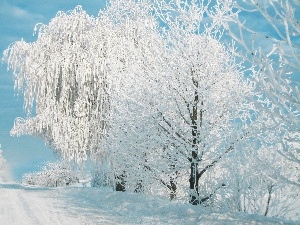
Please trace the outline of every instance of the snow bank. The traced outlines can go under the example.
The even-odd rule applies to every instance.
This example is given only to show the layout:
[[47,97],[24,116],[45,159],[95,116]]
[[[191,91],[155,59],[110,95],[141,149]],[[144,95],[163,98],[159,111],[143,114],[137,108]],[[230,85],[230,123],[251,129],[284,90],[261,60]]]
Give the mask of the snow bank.
[[295,222],[274,218],[270,218],[257,215],[250,215],[242,213],[216,212],[209,210],[208,208],[175,202],[171,202],[168,200],[142,194],[110,191],[110,189],[102,188],[71,188],[67,189],[61,190],[71,211],[75,214],[84,212],[88,214],[92,213],[94,224],[98,224],[98,218],[104,215],[102,214],[109,215],[111,218],[113,223],[120,224],[167,224],[186,225],[190,224],[217,225],[253,224],[270,225],[282,224],[286,225],[291,224],[298,224]]

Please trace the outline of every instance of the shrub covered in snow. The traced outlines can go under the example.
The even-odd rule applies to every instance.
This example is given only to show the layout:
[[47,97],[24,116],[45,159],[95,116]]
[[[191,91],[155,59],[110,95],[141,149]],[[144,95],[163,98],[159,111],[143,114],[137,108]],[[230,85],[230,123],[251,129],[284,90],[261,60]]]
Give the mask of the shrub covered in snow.
[[42,169],[41,171],[30,173],[25,174],[22,179],[22,183],[26,185],[33,185],[50,187],[67,186],[71,185],[72,184],[79,183],[79,180],[76,174],[71,168],[69,164],[65,162],[58,162],[54,163],[48,162]]

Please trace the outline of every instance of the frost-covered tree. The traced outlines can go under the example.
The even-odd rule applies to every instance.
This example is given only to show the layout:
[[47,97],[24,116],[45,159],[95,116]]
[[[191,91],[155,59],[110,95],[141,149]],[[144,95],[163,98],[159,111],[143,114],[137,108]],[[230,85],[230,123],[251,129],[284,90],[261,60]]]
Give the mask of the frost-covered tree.
[[[110,41],[110,31],[104,23],[86,14],[79,6],[72,11],[66,13],[60,12],[50,21],[49,25],[37,25],[35,29],[38,33],[37,40],[30,44],[22,40],[15,43],[8,48],[5,53],[8,61],[9,68],[13,70],[16,89],[24,93],[25,108],[30,116],[25,119],[17,118],[14,127],[11,132],[12,135],[29,134],[41,136],[56,149],[65,159],[74,160],[79,163],[86,160],[89,154],[93,155],[100,150],[101,139],[107,131],[107,117],[109,113],[109,89],[107,79],[107,53]],[[95,26],[101,27],[96,32]]]
[[[146,160],[145,155],[149,149],[152,149],[153,143],[147,142],[149,133],[156,135],[157,128],[157,124],[153,124],[152,112],[157,112],[147,103],[154,105],[159,102],[157,98],[157,86],[152,86],[151,82],[153,82],[161,71],[158,66],[165,48],[165,44],[163,41],[158,29],[158,24],[154,17],[150,14],[150,4],[146,1],[138,3],[134,1],[112,1],[108,8],[99,15],[103,20],[108,21],[115,27],[116,36],[121,37],[120,43],[116,45],[115,59],[116,65],[110,69],[113,86],[111,93],[111,99],[110,130],[105,143],[106,149],[108,150],[112,170],[117,181],[117,190],[124,190],[124,177],[127,176],[127,190],[129,183],[132,183],[131,188],[135,191],[136,185],[141,183],[147,175],[142,172],[145,169],[143,165],[138,166]],[[137,165],[139,173],[132,168]],[[152,123],[154,129],[148,130]],[[152,94],[147,90],[153,90]]]
[[79,183],[79,179],[77,174],[72,170],[70,165],[68,162],[60,161],[62,162],[57,162],[53,163],[49,162],[44,166],[42,167],[41,171],[31,173],[27,173],[23,175],[22,180],[22,184],[27,185],[43,186],[47,187],[51,187],[68,186],[70,185]]
[[[128,70],[124,70],[124,74],[134,74],[134,76],[121,86],[120,93],[124,94],[126,101],[121,98],[112,98],[118,101],[119,110],[114,117],[113,145],[109,145],[117,152],[113,156],[117,162],[117,167],[122,175],[120,180],[125,180],[125,185],[135,191],[141,190],[150,192],[154,192],[153,186],[165,187],[171,199],[175,197],[177,192],[190,195],[190,203],[195,204],[205,203],[210,197],[212,191],[224,185],[215,179],[210,191],[206,188],[207,184],[204,178],[209,173],[209,169],[213,167],[234,148],[234,144],[246,137],[245,129],[237,129],[236,123],[244,124],[249,119],[252,106],[247,100],[252,94],[252,87],[242,76],[243,71],[239,64],[235,62],[231,49],[225,48],[219,41],[220,35],[217,24],[213,24],[209,27],[203,28],[202,23],[203,15],[208,12],[206,7],[200,3],[192,2],[190,6],[186,5],[182,6],[171,0],[170,4],[159,5],[156,14],[166,24],[167,28],[162,30],[163,40],[158,47],[155,43],[151,46],[153,58],[150,62],[145,54],[140,58],[142,62],[134,61]],[[164,15],[175,15],[174,18],[164,18]],[[165,9],[170,11],[163,14],[158,14]],[[140,51],[138,43],[136,52]]]
[[[300,138],[299,134],[300,120],[300,91],[299,93],[300,49],[299,37],[300,33],[300,2],[297,0],[276,1],[268,0],[247,0],[236,2],[234,6],[240,13],[232,14],[222,21],[225,29],[225,33],[236,42],[240,50],[235,53],[248,61],[248,66],[254,67],[256,72],[252,78],[257,83],[256,88],[256,107],[259,108],[261,115],[268,122],[264,124],[262,120],[258,127],[262,134],[271,130],[274,135],[272,139],[273,143],[281,144],[280,148],[275,148],[280,155],[288,160],[290,165],[298,165],[291,170],[296,170],[300,162],[299,146]],[[283,177],[284,182],[289,182],[299,186],[299,179]],[[250,19],[253,15],[259,18],[260,27]],[[268,142],[268,137],[265,135],[260,135],[260,142]],[[212,16],[213,20],[218,18]]]
[[[218,163],[221,158],[233,149],[235,143],[244,137],[243,130],[236,131],[233,123],[244,123],[248,116],[247,112],[249,104],[246,102],[246,98],[251,92],[251,87],[244,81],[238,68],[230,54],[216,39],[212,38],[208,35],[201,36],[190,34],[180,40],[175,35],[175,58],[170,59],[173,76],[178,82],[170,83],[170,88],[174,88],[173,98],[177,104],[172,109],[163,113],[160,124],[163,130],[177,142],[176,145],[180,145],[184,144],[184,154],[189,162],[190,168],[190,180],[191,202],[197,204],[205,201],[209,195],[206,188],[200,191],[201,182],[205,173],[208,173],[208,169]],[[245,114],[241,113],[244,109]],[[173,133],[176,133],[175,138]]]
[[233,150],[228,158],[215,168],[215,173],[221,173],[226,184],[226,187],[218,190],[212,198],[214,207],[249,213],[250,214],[258,214],[266,216],[279,217],[292,217],[297,218],[297,206],[298,202],[299,188],[284,182],[280,178],[280,174],[290,178],[299,174],[292,174],[290,168],[287,167],[287,160],[278,153],[269,154],[274,146],[271,146],[258,147],[255,142],[252,141],[247,143],[243,143],[243,146],[236,146],[236,149],[243,148],[244,151],[239,151]]
[[[160,37],[156,28],[157,24],[152,17],[148,15],[149,9],[147,2],[139,4],[134,1],[111,1],[106,10],[100,12],[97,18],[90,17],[79,7],[67,13],[60,12],[50,21],[49,25],[38,25],[36,29],[38,33],[37,42],[27,43],[23,41],[17,42],[10,46],[5,53],[9,68],[13,70],[15,77],[15,88],[24,92],[25,105],[30,117],[24,119],[19,117],[15,121],[15,125],[11,132],[12,135],[29,134],[41,136],[56,149],[66,160],[74,160],[78,163],[86,161],[89,155],[103,170],[103,164],[109,164],[102,140],[107,134],[110,126],[117,118],[110,112],[113,104],[116,111],[118,104],[126,99],[125,92],[121,93],[118,88],[124,85],[134,85],[129,83],[134,79],[135,72],[127,73],[123,72],[138,69],[131,67],[136,63],[142,64],[144,59],[151,61],[151,57],[143,57],[151,52],[151,45],[156,44],[158,49]],[[111,87],[115,87],[113,94],[111,91]],[[115,136],[112,130],[110,136]]]

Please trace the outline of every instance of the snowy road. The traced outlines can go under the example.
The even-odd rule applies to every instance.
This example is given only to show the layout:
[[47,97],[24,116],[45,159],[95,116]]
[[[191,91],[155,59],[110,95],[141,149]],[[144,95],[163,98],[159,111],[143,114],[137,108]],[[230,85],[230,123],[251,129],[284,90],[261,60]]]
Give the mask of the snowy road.
[[[46,201],[42,201],[41,197],[29,197],[25,190],[19,189],[15,186],[16,189],[12,188],[13,189],[7,188],[2,188],[0,194],[0,206],[1,204],[0,213],[0,218],[1,224],[7,225],[18,224],[43,224],[43,221],[48,221],[50,222],[52,218],[54,223],[59,218],[59,213],[53,213],[54,216],[50,217],[50,213],[45,209],[49,208],[50,203]],[[33,200],[34,204],[30,204]]]
[[[16,184],[0,184],[0,224],[3,225],[78,225],[96,224],[92,219],[85,215],[73,214],[68,211],[68,208],[63,201],[57,194],[56,190],[51,189],[33,188],[26,188]],[[110,223],[103,223],[105,222],[99,224],[112,224]]]
[[12,183],[0,183],[0,225],[115,225],[119,224],[126,225],[136,223],[122,215],[116,215],[114,211],[116,208],[108,206],[106,202],[98,202],[93,189],[79,188],[74,187],[68,188],[53,188],[25,187],[21,185]]

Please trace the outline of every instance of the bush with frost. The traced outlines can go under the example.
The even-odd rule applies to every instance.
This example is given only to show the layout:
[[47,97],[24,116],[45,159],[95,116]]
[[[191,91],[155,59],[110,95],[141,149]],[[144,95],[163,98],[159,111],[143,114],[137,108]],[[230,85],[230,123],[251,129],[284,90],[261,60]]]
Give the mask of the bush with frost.
[[52,162],[48,162],[42,169],[41,171],[30,173],[25,174],[22,179],[22,184],[27,185],[32,185],[50,187],[68,186],[74,184],[79,183],[79,179],[75,172],[73,171],[72,170],[69,164],[65,162],[58,162],[54,163]]

